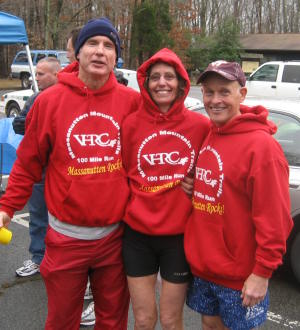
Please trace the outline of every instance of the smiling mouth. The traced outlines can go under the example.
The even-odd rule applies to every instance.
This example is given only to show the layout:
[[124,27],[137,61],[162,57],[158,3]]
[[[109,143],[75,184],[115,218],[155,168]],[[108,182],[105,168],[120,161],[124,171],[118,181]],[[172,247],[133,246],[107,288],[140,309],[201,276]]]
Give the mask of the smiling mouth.
[[171,93],[171,91],[169,90],[159,90],[155,92],[158,94],[165,95]]
[[218,112],[217,113],[221,112],[225,110],[225,108],[218,108],[210,107],[210,110],[214,112]]

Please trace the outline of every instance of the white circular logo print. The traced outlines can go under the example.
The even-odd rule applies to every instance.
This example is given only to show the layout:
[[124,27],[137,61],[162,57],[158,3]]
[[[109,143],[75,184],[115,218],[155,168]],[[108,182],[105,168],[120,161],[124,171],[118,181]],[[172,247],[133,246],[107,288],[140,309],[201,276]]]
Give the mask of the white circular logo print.
[[66,143],[69,155],[72,159],[76,159],[78,163],[92,163],[96,162],[109,161],[113,160],[116,155],[119,155],[121,149],[120,142],[120,129],[119,125],[111,116],[94,111],[81,115],[74,119],[67,132]]
[[171,181],[175,179],[181,179],[193,168],[195,160],[195,152],[189,140],[185,137],[177,132],[165,130],[161,130],[154,133],[145,138],[138,149],[137,160],[138,170],[142,178],[145,178],[148,182]]

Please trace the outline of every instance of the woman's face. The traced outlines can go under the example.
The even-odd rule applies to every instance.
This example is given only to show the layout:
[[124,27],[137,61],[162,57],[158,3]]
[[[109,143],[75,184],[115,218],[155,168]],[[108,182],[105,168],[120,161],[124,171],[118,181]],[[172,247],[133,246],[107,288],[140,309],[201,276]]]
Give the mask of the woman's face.
[[148,85],[148,89],[149,93],[153,100],[157,105],[162,113],[166,113],[170,108],[177,97],[178,93],[179,83],[174,67],[164,63],[156,63],[151,69],[149,76]]

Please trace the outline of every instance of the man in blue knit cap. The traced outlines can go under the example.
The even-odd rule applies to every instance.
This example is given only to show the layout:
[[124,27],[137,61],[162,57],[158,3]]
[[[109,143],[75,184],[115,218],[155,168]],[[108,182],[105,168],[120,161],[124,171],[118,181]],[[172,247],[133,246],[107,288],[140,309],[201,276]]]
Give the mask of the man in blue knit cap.
[[14,212],[23,208],[29,198],[33,184],[41,180],[43,168],[46,168],[45,197],[49,213],[49,225],[45,240],[46,248],[45,255],[40,267],[40,272],[45,283],[48,297],[48,312],[45,330],[74,330],[79,329],[85,289],[89,276],[95,305],[96,324],[94,329],[109,330],[127,330],[129,299],[128,289],[122,261],[121,250],[123,229],[121,221],[129,194],[125,171],[122,166],[120,136],[120,126],[125,117],[137,108],[139,93],[118,83],[112,71],[120,54],[120,40],[116,29],[107,18],[90,20],[81,30],[76,43],[75,52],[77,60],[58,74],[58,83],[38,96],[26,120],[26,133],[18,149],[18,157],[11,172],[10,178],[5,194],[0,201],[0,228],[9,224]]

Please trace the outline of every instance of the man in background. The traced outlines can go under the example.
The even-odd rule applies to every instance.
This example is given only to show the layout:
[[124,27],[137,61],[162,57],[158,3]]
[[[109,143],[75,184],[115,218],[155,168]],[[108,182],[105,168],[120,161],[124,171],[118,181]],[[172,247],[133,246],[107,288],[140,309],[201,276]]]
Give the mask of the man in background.
[[[40,265],[44,256],[45,250],[45,245],[44,241],[48,224],[48,212],[44,197],[44,178],[41,182],[34,184],[31,196],[28,203],[29,213],[29,228],[30,240],[29,251],[32,255],[32,258],[24,261],[22,266],[15,271],[18,276],[24,277],[33,275],[39,272]],[[61,69],[59,60],[53,57],[42,58],[37,64],[36,71],[36,80],[40,91],[32,95],[26,102],[23,109],[18,117],[15,118],[13,122],[13,127],[16,134],[25,135],[25,120],[28,113],[38,95],[43,91],[57,82],[57,73]]]
[[81,27],[77,27],[70,31],[67,41],[67,48],[66,46],[67,53],[67,57],[71,63],[75,61],[76,61],[75,52],[75,47],[76,41],[78,37]]

